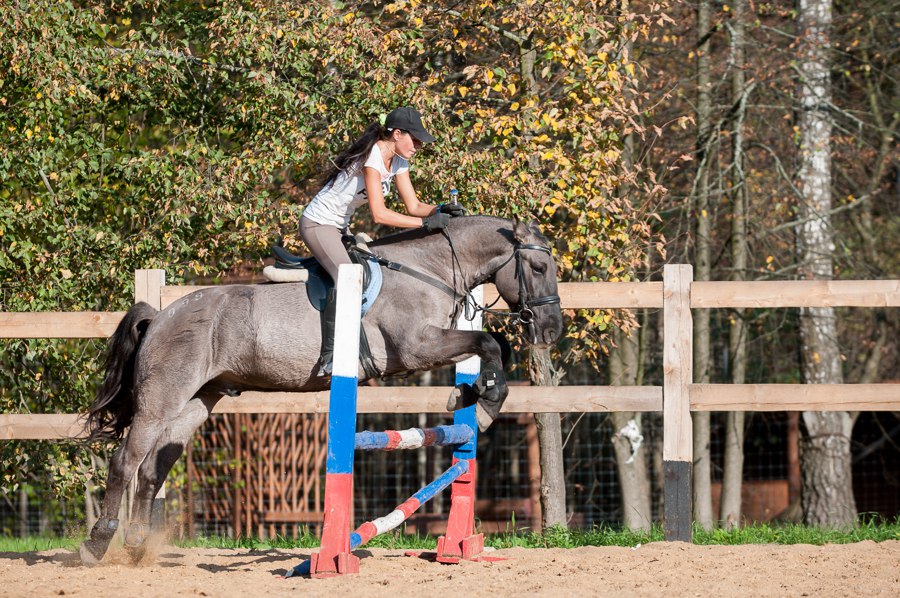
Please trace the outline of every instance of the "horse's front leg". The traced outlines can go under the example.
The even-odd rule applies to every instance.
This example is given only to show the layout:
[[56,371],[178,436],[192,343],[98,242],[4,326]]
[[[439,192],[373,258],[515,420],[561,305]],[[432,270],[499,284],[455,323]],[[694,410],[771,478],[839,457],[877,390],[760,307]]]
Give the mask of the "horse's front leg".
[[457,385],[450,397],[447,406],[448,410],[455,410],[476,404],[476,417],[480,431],[486,431],[499,414],[501,408],[509,392],[504,372],[504,356],[508,357],[509,349],[504,337],[478,331],[465,331],[451,330],[443,332],[440,342],[454,360],[467,355],[478,355],[482,361],[480,374],[472,385],[464,383]]

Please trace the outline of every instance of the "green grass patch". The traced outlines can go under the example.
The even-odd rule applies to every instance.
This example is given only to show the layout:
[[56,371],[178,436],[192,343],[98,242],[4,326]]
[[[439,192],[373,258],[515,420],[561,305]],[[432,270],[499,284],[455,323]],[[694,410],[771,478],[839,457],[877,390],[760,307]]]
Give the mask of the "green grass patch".
[[72,550],[76,550],[80,543],[80,539],[61,537],[51,537],[33,536],[22,538],[0,536],[0,552],[10,552],[14,553],[27,552],[35,552],[61,548]]
[[[818,528],[794,524],[755,524],[731,530],[717,529],[707,531],[694,527],[693,542],[698,545],[790,544],[844,544],[865,541],[881,542],[891,540],[900,540],[900,518],[894,521],[862,521],[855,529],[842,531]],[[485,544],[496,549],[519,547],[526,548],[573,548],[585,546],[608,546],[631,547],[664,540],[663,528],[657,525],[647,532],[639,532],[611,526],[598,526],[588,530],[549,529],[545,533],[527,532],[493,534],[486,537]],[[210,548],[256,550],[291,549],[316,549],[320,540],[313,534],[306,532],[296,538],[279,536],[271,539],[248,538],[206,537],[172,541],[174,545],[185,548]],[[77,551],[81,538],[28,537],[24,538],[0,537],[0,552],[30,552],[61,548]],[[437,541],[435,537],[403,534],[397,531],[374,538],[365,547],[401,550],[435,550]]]

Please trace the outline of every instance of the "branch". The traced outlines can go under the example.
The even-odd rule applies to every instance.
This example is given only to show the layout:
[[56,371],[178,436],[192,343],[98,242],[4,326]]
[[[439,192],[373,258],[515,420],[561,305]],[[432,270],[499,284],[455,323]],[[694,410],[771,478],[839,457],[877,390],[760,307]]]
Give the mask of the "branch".
[[[504,37],[513,41],[521,46],[527,43],[528,39],[514,33],[482,20],[473,22],[477,26],[481,26],[495,33],[499,33]],[[458,11],[450,9],[446,9],[445,13],[460,19],[464,16]]]
[[815,214],[806,219],[789,221],[773,227],[765,229],[758,234],[754,236],[754,240],[783,230],[800,226],[813,221],[818,220],[826,216],[830,216],[856,208],[872,198],[874,194],[867,194],[848,203],[823,213]]

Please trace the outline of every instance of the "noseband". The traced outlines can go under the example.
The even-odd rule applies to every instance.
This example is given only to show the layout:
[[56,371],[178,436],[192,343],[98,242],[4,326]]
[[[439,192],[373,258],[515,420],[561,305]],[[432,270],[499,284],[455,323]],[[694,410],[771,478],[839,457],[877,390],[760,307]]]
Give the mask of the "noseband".
[[514,254],[516,261],[516,276],[519,282],[519,311],[510,313],[517,314],[519,323],[529,326],[533,325],[534,317],[533,307],[556,304],[560,304],[560,297],[557,295],[550,295],[529,299],[528,291],[525,284],[523,260],[521,258],[521,252],[524,250],[532,250],[546,252],[549,256],[551,253],[550,249],[539,245],[529,244],[520,244],[515,247]]
[[532,308],[546,305],[559,304],[561,298],[557,295],[550,295],[534,298],[530,298],[525,282],[523,261],[521,257],[521,252],[527,250],[541,251],[551,256],[551,249],[539,245],[529,244],[517,244],[511,256],[495,270],[495,274],[514,258],[516,259],[516,274],[519,284],[518,310],[513,310],[511,305],[509,312],[502,312],[489,309],[494,305],[476,308],[479,310],[494,316],[516,318],[516,322],[525,326],[536,344],[538,340],[534,324],[534,313]]

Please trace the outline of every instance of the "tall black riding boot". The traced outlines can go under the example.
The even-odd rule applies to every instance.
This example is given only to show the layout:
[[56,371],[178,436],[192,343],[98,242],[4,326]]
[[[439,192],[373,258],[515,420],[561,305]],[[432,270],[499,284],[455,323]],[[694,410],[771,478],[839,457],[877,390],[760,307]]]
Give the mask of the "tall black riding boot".
[[319,376],[331,375],[333,362],[334,336],[336,316],[336,288],[331,288],[328,293],[322,319],[322,345],[320,359],[319,361],[320,365]]

